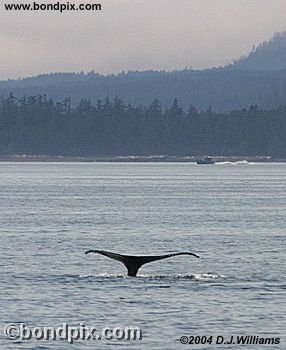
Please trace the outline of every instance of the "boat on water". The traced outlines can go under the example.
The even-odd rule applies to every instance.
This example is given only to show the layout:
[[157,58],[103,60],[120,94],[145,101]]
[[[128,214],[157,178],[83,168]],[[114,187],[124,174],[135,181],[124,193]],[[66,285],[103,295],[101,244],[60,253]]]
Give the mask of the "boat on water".
[[215,161],[210,157],[207,157],[200,159],[196,161],[198,165],[204,165],[215,164]]

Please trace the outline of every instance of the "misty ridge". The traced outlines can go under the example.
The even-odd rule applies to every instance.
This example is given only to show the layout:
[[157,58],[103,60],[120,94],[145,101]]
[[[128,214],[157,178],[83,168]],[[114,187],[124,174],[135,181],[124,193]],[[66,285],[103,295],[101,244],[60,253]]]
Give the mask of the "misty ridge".
[[0,155],[4,156],[16,154],[80,156],[163,155],[186,156],[192,155],[235,156],[270,156],[274,159],[286,159],[286,33],[275,34],[273,39],[258,46],[247,57],[243,57],[227,66],[199,71],[190,69],[172,72],[156,71],[131,72],[105,76],[93,72],[87,73],[59,73],[43,75],[25,79],[4,81],[0,82]]
[[15,97],[45,94],[57,101],[61,101],[70,95],[73,105],[77,104],[83,98],[89,98],[93,103],[99,99],[103,100],[108,96],[112,98],[118,97],[127,103],[137,106],[150,104],[154,99],[158,99],[164,108],[170,106],[176,97],[183,108],[187,108],[191,103],[199,110],[206,110],[210,108],[215,111],[222,112],[245,108],[255,104],[264,109],[272,109],[285,104],[286,98],[286,31],[274,35],[272,39],[254,48],[248,56],[240,58],[228,66],[203,70],[195,70],[188,68],[182,70],[170,72],[160,71],[132,71],[104,76],[94,72],[84,73],[54,73],[16,80],[0,81],[0,95],[7,98],[12,91]]

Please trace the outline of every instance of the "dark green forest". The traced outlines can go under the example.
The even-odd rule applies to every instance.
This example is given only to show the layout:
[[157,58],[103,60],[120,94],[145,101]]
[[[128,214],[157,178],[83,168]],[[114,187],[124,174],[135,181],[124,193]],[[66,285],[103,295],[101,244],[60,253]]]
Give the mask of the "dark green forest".
[[282,107],[272,110],[263,110],[254,104],[250,108],[221,113],[214,112],[210,108],[200,112],[191,104],[185,111],[176,99],[168,108],[162,108],[160,101],[154,100],[149,106],[133,106],[125,103],[119,98],[99,100],[94,104],[88,99],[82,99],[77,105],[73,105],[71,99],[67,98],[60,102],[56,102],[44,95],[15,98],[12,93],[6,98],[2,97],[0,101],[0,154],[5,155],[13,154],[56,155],[67,155],[71,156],[84,155],[88,156],[105,155],[113,156],[118,155],[204,155],[271,156],[275,158],[286,158],[286,108]]

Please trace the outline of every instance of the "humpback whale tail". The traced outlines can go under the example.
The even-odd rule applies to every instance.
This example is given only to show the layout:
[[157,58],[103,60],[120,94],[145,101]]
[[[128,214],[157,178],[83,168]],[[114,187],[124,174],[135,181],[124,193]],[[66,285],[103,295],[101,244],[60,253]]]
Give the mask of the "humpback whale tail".
[[193,253],[187,252],[181,252],[155,256],[136,256],[124,255],[113,253],[108,251],[100,250],[89,250],[85,252],[85,254],[94,253],[100,254],[115,260],[119,261],[124,264],[127,269],[128,273],[128,276],[133,276],[135,277],[140,267],[145,264],[148,263],[155,261],[169,258],[180,255],[191,255],[196,257],[199,258],[199,256]]

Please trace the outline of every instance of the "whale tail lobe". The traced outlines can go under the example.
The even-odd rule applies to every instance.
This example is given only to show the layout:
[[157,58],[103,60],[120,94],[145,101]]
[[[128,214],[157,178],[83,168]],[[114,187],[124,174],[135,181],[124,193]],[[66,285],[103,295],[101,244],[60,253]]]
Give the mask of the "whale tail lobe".
[[100,254],[115,260],[119,261],[124,264],[127,269],[127,272],[128,276],[132,276],[135,277],[140,267],[145,264],[148,263],[155,261],[169,258],[180,255],[190,255],[199,258],[199,256],[193,253],[187,252],[181,252],[155,256],[135,256],[123,255],[107,251],[101,250],[89,250],[85,252],[85,254],[94,253]]

